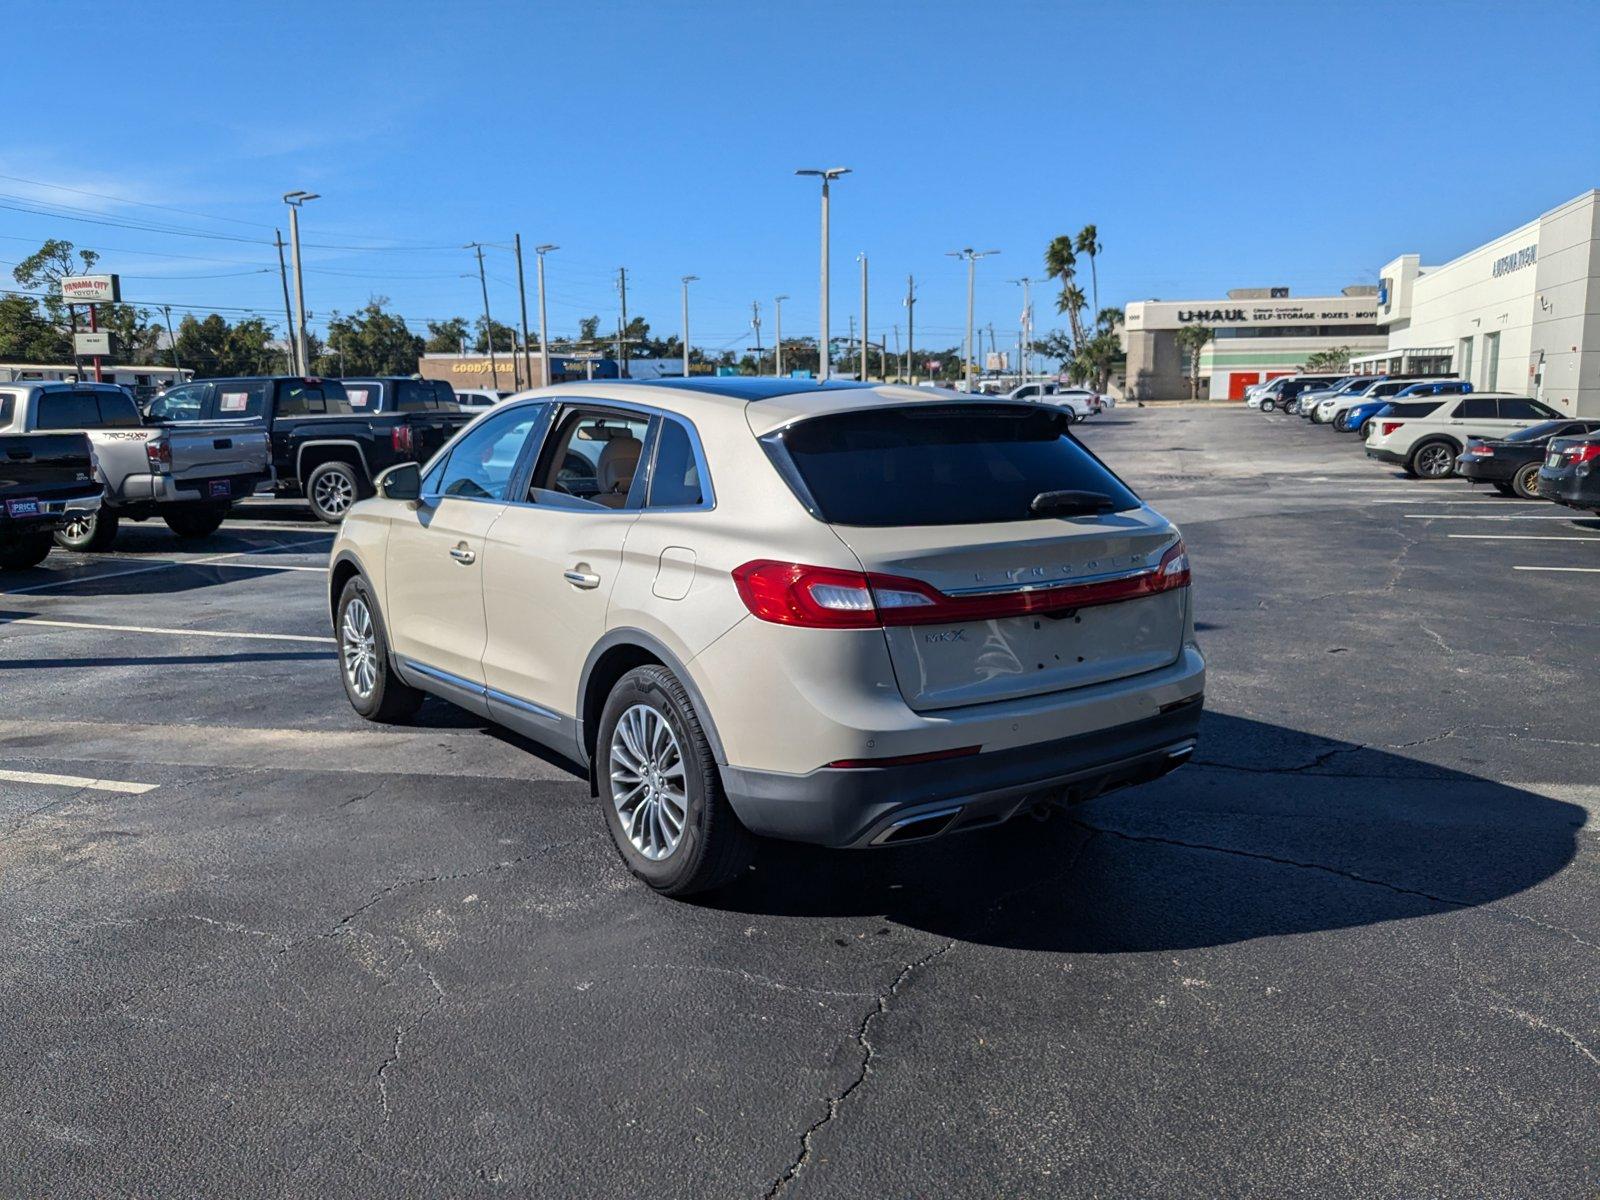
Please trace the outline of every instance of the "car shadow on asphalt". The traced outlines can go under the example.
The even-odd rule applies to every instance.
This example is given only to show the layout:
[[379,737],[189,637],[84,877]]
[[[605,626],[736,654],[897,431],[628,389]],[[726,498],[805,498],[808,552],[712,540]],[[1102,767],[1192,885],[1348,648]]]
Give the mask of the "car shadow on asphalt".
[[1377,924],[1475,907],[1515,895],[1558,873],[1572,859],[1585,814],[1579,806],[1386,750],[1302,734],[1248,719],[1210,712],[1205,718],[1196,762],[1155,783],[1105,795],[1040,823],[1025,815],[1002,827],[914,846],[849,852],[767,843],[750,873],[700,902],[727,911],[778,916],[873,916],[962,941],[1021,949],[1083,953],[1166,951]]

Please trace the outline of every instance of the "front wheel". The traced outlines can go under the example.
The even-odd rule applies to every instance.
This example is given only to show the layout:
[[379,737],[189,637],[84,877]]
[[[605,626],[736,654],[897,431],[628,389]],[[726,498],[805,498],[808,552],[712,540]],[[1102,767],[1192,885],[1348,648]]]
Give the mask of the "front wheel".
[[340,596],[336,620],[342,681],[349,701],[358,714],[371,721],[382,723],[399,723],[413,715],[424,699],[423,694],[403,682],[394,671],[390,658],[386,632],[366,581],[356,575],[345,586]]
[[196,539],[208,537],[220,527],[228,511],[229,505],[207,505],[193,508],[181,508],[163,514],[163,520],[172,532],[182,539]]
[[30,534],[0,545],[0,570],[22,570],[39,565],[49,554],[54,542],[50,534]]
[[1428,441],[1417,447],[1412,453],[1407,464],[1407,470],[1413,475],[1426,479],[1444,479],[1454,474],[1456,450],[1451,444],[1441,441]]
[[314,469],[306,481],[305,492],[314,514],[325,523],[337,525],[341,523],[351,506],[361,497],[361,486],[355,468],[341,460],[322,464]]
[[1262,400],[1259,407],[1262,412],[1269,413],[1275,411],[1276,407],[1276,402],[1270,397]]
[[1541,462],[1534,462],[1522,466],[1514,475],[1510,485],[1510,491],[1523,499],[1539,499],[1538,482]]
[[598,729],[595,769],[609,833],[628,870],[659,893],[676,897],[708,890],[728,882],[748,865],[755,839],[742,827],[723,793],[716,763],[696,710],[681,682],[665,667],[650,664],[630,671],[617,682],[606,702]]
[[55,543],[65,549],[80,552],[92,552],[107,549],[115,539],[119,521],[116,515],[102,509],[94,513],[79,513],[70,518],[65,525],[54,534]]

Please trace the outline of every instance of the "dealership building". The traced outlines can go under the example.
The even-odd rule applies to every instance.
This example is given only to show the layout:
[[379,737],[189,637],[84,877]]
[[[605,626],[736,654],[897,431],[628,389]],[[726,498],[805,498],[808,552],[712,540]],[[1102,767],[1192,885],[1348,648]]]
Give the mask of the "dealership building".
[[1376,319],[1387,335],[1383,348],[1352,357],[1352,369],[1365,373],[1423,370],[1439,364],[1482,390],[1502,390],[1535,397],[1567,413],[1600,416],[1600,191],[1591,190],[1507,233],[1438,267],[1426,267],[1415,254],[1402,255],[1381,268]]
[[1184,327],[1203,326],[1212,330],[1211,340],[1202,348],[1199,367],[1203,395],[1215,399],[1242,399],[1247,386],[1298,370],[1312,353],[1344,349],[1357,356],[1387,346],[1386,331],[1378,324],[1377,287],[1356,284],[1337,296],[1293,297],[1288,288],[1236,289],[1222,299],[1132,302],[1126,305],[1122,341],[1127,356],[1125,393],[1132,399],[1168,399],[1187,396],[1191,363],[1177,336]]

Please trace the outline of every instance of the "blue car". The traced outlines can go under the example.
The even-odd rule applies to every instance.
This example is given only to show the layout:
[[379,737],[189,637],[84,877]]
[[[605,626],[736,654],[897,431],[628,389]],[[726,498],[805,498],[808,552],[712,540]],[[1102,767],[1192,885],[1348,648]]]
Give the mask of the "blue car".
[[[1387,405],[1401,399],[1437,395],[1470,393],[1473,389],[1469,382],[1454,379],[1437,380],[1411,383],[1398,390],[1363,401],[1340,411],[1332,421],[1333,429],[1343,432],[1358,432]],[[1374,387],[1373,392],[1388,390]]]

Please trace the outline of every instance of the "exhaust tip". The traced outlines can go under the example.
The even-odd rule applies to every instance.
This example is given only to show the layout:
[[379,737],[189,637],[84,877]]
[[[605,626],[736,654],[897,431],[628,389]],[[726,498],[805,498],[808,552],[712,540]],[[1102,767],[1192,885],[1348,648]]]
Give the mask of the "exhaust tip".
[[909,817],[893,823],[872,840],[872,845],[887,845],[931,839],[947,831],[963,810],[959,807]]

